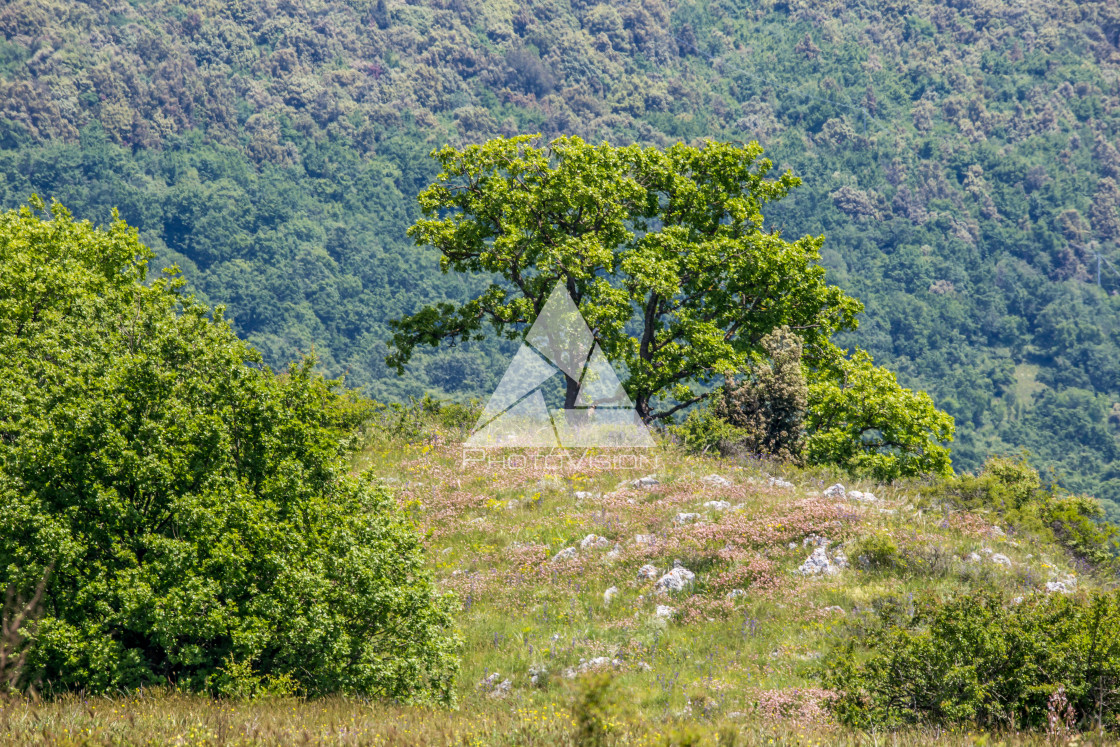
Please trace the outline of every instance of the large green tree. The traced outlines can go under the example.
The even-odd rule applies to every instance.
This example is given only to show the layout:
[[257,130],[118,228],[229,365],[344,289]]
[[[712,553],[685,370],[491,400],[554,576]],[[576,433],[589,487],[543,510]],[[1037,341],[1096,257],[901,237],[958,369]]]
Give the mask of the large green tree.
[[45,220],[33,207],[0,215],[0,585],[27,594],[46,578],[39,618],[28,642],[30,672],[55,687],[105,691],[169,682],[191,689],[219,689],[232,678],[269,677],[295,684],[306,693],[347,692],[417,700],[451,700],[457,667],[448,601],[435,595],[423,563],[422,542],[385,488],[349,475],[345,438],[368,408],[313,372],[309,361],[279,377],[260,364],[260,355],[233,334],[223,316],[183,296],[173,276],[146,283],[148,251],[120,219],[102,230],[73,220],[58,204]]
[[[624,384],[644,421],[660,420],[707,397],[709,381],[746,369],[767,334],[785,324],[803,339],[809,361],[835,354],[828,338],[837,330],[854,328],[862,305],[825,281],[825,271],[818,263],[822,236],[787,241],[778,230],[764,227],[762,207],[785,196],[800,180],[788,172],[768,180],[772,167],[758,144],[707,143],[702,148],[679,144],[664,150],[653,147],[590,145],[575,137],[563,137],[541,146],[534,136],[517,136],[459,149],[447,147],[433,154],[443,168],[435,182],[418,196],[424,215],[408,232],[418,244],[440,250],[442,271],[490,274],[494,279],[483,293],[461,305],[436,304],[398,321],[390,363],[402,369],[417,345],[480,339],[485,325],[511,339],[536,318],[557,282],[563,282],[608,358],[625,364],[628,374]],[[574,404],[579,382],[567,378],[566,407]]]

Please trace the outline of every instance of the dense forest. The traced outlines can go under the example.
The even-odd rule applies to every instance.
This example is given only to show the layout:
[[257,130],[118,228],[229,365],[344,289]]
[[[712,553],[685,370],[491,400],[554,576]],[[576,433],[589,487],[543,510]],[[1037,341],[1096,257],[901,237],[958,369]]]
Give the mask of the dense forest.
[[435,253],[413,247],[404,232],[419,214],[414,197],[436,174],[431,149],[519,133],[574,134],[593,142],[759,141],[776,164],[805,182],[766,216],[787,238],[823,233],[829,278],[866,304],[858,329],[842,341],[867,349],[909,386],[926,389],[957,421],[954,466],[975,470],[987,454],[1022,451],[1068,488],[1094,492],[1120,520],[1120,13],[1115,2],[956,0],[947,6],[927,0],[620,2],[426,0],[422,2],[245,0],[233,3],[14,1],[0,9],[0,208],[16,207],[33,192],[62,201],[78,217],[106,223],[114,206],[158,254],[153,266],[178,264],[200,300],[225,305],[237,331],[277,367],[313,348],[327,371],[388,400],[429,391],[462,397],[487,393],[513,351],[484,342],[422,354],[400,379],[385,367],[387,321],[440,299],[463,300],[472,289],[458,276],[439,274]]

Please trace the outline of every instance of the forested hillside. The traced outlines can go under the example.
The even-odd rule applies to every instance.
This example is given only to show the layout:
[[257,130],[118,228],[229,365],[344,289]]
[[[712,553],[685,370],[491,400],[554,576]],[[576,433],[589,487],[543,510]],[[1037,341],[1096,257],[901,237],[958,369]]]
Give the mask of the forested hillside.
[[166,264],[176,263],[205,302],[226,304],[237,329],[277,366],[314,347],[327,369],[385,399],[419,393],[484,394],[508,358],[497,345],[464,346],[418,358],[402,380],[385,369],[387,320],[442,298],[465,298],[464,280],[438,274],[435,255],[413,248],[404,233],[418,213],[414,197],[434,176],[431,148],[526,132],[663,145],[682,139],[759,140],[775,163],[800,175],[805,183],[767,216],[788,238],[823,233],[831,280],[867,304],[851,337],[911,386],[927,389],[957,420],[956,468],[976,469],[987,453],[1027,449],[1069,487],[1120,501],[1120,7],[1114,2],[956,0],[947,7],[931,0],[787,2],[569,2],[393,1],[91,2],[17,0],[0,8],[0,208],[14,208],[34,192],[61,200],[79,217],[106,222],[114,205]]

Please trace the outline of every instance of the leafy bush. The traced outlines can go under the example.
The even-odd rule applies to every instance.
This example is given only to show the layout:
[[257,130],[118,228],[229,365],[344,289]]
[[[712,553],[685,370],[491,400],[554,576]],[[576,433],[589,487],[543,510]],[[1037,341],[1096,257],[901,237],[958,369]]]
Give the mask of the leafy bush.
[[77,223],[57,204],[48,222],[28,209],[0,215],[0,470],[0,584],[26,596],[51,568],[36,629],[28,636],[27,666],[54,687],[100,692],[170,681],[189,689],[228,691],[259,680],[312,694],[339,691],[417,700],[451,701],[457,643],[446,599],[436,598],[423,564],[422,543],[387,491],[348,473],[344,437],[368,412],[368,405],[313,373],[310,361],[277,376],[261,366],[258,354],[236,338],[222,316],[180,295],[170,276],[145,285],[147,251],[121,220],[102,230]]
[[1005,606],[998,597],[985,592],[945,602],[929,599],[916,605],[914,614],[900,617],[894,606],[880,613],[881,626],[864,639],[858,652],[854,640],[828,657],[821,674],[827,686],[842,693],[833,706],[842,723],[859,728],[891,728],[909,724],[950,724],[973,723],[990,728],[1043,728],[1048,724],[1050,696],[1061,687],[1080,724],[1120,729],[1120,639],[1114,634],[1120,625],[1120,591],[1081,598],[1059,595],[1030,597],[1019,605]]
[[715,399],[712,414],[737,429],[737,439],[730,443],[723,441],[721,451],[744,451],[755,454],[762,453],[785,459],[797,458],[800,454],[804,439],[804,422],[807,403],[807,388],[802,366],[802,343],[786,326],[763,337],[761,344],[770,359],[754,368],[743,382],[729,380]]
[[948,448],[944,444],[953,438],[954,418],[935,407],[929,394],[900,387],[893,372],[873,365],[871,355],[859,350],[850,359],[838,355],[832,364],[819,369],[810,380],[807,425],[809,434],[805,449],[806,461],[812,464],[833,464],[859,475],[867,475],[879,480],[927,474],[946,476],[952,473]]
[[613,676],[610,672],[594,672],[581,677],[572,707],[575,726],[575,743],[583,747],[599,747],[611,743],[612,738],[618,729],[618,699]]
[[931,488],[930,494],[966,509],[989,509],[997,512],[1011,525],[1019,528],[1048,533],[1082,559],[1095,564],[1110,562],[1117,555],[1117,527],[1105,521],[1102,505],[1092,497],[1066,494],[1055,487],[1044,488],[1038,472],[1023,459],[995,457],[988,460],[979,475],[965,474],[942,482]]
[[899,548],[892,538],[884,533],[878,533],[860,541],[857,545],[853,554],[858,565],[874,569],[887,569],[895,566],[899,559]]
[[803,373],[798,339],[780,328],[763,339],[771,362],[758,366],[742,384],[730,381],[715,395],[713,405],[691,412],[684,422],[668,429],[691,450],[706,451],[763,453],[816,465],[837,466],[853,474],[883,480],[922,475],[951,475],[950,451],[945,444],[954,437],[954,418],[936,408],[928,394],[902,388],[891,371],[873,365],[871,357],[863,350],[846,359],[840,350],[828,344],[828,352]]

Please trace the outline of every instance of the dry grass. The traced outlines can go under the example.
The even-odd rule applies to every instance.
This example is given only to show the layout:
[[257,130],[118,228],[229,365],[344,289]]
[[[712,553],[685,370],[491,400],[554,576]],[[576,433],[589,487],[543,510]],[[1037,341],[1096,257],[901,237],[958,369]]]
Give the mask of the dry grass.
[[[73,694],[42,703],[19,701],[0,705],[0,743],[7,745],[344,745],[519,745],[549,747],[578,746],[574,719],[567,704],[537,707],[515,703],[473,703],[450,713],[332,698],[311,701],[279,700],[238,703],[170,692],[151,691],[129,697],[84,699]],[[784,719],[772,722],[750,717],[709,720],[681,719],[662,721],[633,718],[614,722],[609,744],[626,745],[848,745],[916,747],[935,743],[947,745],[1048,745],[1057,743],[1040,735],[981,735],[969,732],[915,731],[886,735],[847,733],[836,729]],[[1080,744],[1105,744],[1088,735]]]

